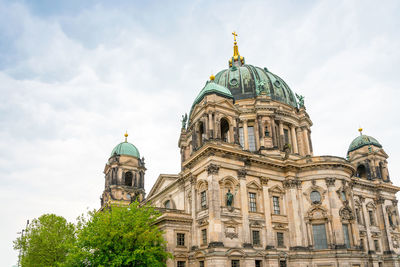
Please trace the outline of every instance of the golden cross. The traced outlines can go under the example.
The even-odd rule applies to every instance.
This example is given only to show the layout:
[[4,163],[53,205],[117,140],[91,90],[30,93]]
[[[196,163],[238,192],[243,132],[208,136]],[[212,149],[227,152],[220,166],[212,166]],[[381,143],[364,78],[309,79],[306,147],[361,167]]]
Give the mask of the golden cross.
[[236,32],[234,32],[236,31],[232,32],[232,35],[234,36],[234,40],[236,43],[236,36],[238,36]]

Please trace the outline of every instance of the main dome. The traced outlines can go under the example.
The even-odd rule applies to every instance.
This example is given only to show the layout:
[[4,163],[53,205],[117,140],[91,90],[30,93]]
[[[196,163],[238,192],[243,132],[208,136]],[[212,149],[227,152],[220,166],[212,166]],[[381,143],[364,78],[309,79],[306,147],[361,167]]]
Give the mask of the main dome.
[[215,77],[215,83],[216,83],[229,89],[235,100],[250,98],[253,98],[262,93],[264,93],[269,96],[274,100],[296,107],[297,107],[296,99],[290,87],[278,76],[272,73],[266,68],[262,68],[246,64],[242,64],[238,63],[227,69],[220,71]]

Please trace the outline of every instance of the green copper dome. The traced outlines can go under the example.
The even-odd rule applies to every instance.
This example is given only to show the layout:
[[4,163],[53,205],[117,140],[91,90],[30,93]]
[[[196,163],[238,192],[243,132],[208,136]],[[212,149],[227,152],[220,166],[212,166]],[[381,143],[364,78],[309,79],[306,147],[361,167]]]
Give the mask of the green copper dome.
[[235,99],[230,91],[230,90],[223,86],[217,84],[213,81],[208,81],[205,86],[200,92],[194,101],[193,106],[199,103],[204,97],[205,96],[211,94],[216,94],[220,96],[232,99]]
[[215,76],[215,83],[216,83],[229,89],[235,100],[249,98],[253,98],[262,93],[264,93],[271,97],[271,99],[296,107],[297,107],[297,104],[295,96],[289,86],[278,76],[272,73],[266,68],[261,68],[246,64],[236,64],[229,68],[221,71]]
[[376,139],[370,136],[364,135],[362,134],[353,140],[350,145],[347,153],[349,153],[362,147],[368,145],[373,145],[378,147],[381,148],[382,146]]
[[189,118],[195,105],[201,102],[201,101],[206,95],[215,94],[225,98],[234,99],[230,90],[225,87],[222,86],[217,84],[212,80],[207,82],[206,84],[195,99],[192,105],[189,116]]
[[125,155],[132,156],[138,158],[140,158],[140,155],[138,150],[134,145],[126,141],[119,144],[112,150],[110,158],[111,157],[115,155]]

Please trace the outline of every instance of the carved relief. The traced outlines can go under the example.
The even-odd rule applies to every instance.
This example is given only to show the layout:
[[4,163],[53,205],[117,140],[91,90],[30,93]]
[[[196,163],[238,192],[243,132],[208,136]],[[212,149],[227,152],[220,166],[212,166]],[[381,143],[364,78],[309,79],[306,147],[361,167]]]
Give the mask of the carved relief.
[[284,181],[283,180],[283,185],[284,187],[289,189],[292,188],[300,188],[301,186],[301,181],[297,179],[288,179]]
[[339,212],[339,214],[342,220],[345,220],[350,221],[354,220],[354,215],[352,211],[349,206],[345,205],[347,206],[342,207]]
[[324,208],[319,205],[312,207],[307,213],[307,217],[305,218],[311,221],[312,220],[316,220],[327,219],[327,212]]
[[245,169],[240,169],[236,171],[238,172],[237,173],[239,178],[245,178],[246,174],[247,174],[247,170]]
[[336,179],[331,177],[329,177],[325,179],[326,184],[328,187],[333,186],[335,186],[335,183]]
[[219,170],[219,166],[215,164],[211,164],[206,167],[206,168],[208,175],[218,174]]

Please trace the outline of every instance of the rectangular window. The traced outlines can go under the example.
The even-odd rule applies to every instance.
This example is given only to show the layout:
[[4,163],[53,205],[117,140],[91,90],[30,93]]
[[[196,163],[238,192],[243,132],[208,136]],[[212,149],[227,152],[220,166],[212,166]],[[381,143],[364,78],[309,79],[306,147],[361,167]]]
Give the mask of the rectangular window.
[[207,207],[206,195],[206,191],[202,191],[201,194],[201,208],[204,209]]
[[285,260],[281,260],[280,263],[279,267],[287,267],[286,261]]
[[249,193],[249,198],[250,212],[257,212],[256,199],[256,193],[249,192],[251,193]]
[[361,224],[361,222],[360,213],[358,208],[355,209],[357,223],[360,224]]
[[277,232],[277,247],[282,247],[286,246],[284,244],[284,233],[280,232]]
[[199,263],[199,267],[205,267],[204,262],[205,261],[200,261]]
[[185,234],[183,233],[177,233],[177,246],[185,246]]
[[253,245],[260,245],[260,235],[259,231],[253,230],[252,233]]
[[360,248],[363,252],[364,250],[364,240],[362,239],[360,239]]
[[380,251],[379,241],[378,240],[374,240],[375,251],[377,252],[381,252]]
[[231,267],[240,267],[240,261],[238,260],[232,260],[231,263]]
[[285,144],[289,144],[289,131],[286,129],[284,129],[284,140]]
[[249,126],[248,129],[248,139],[249,151],[256,151],[256,144],[254,132],[254,128],[253,126]]
[[262,261],[260,260],[255,260],[255,267],[261,267],[262,265],[261,266]]
[[177,263],[177,267],[185,267],[185,263],[187,262],[184,261],[178,261]]
[[313,230],[314,246],[315,249],[328,249],[326,231],[325,224],[315,224],[313,225],[312,226]]
[[241,126],[239,129],[239,142],[242,147],[243,149],[244,147],[244,130]]
[[370,210],[368,211],[369,217],[370,225],[375,225],[374,215],[372,210]]
[[349,231],[348,226],[347,224],[343,224],[342,227],[344,236],[344,240],[346,248],[350,248],[350,242]]
[[207,244],[207,230],[206,229],[202,229],[202,244],[205,245]]
[[279,197],[275,196],[273,196],[273,208],[274,214],[278,214],[279,216],[280,212],[280,208]]

